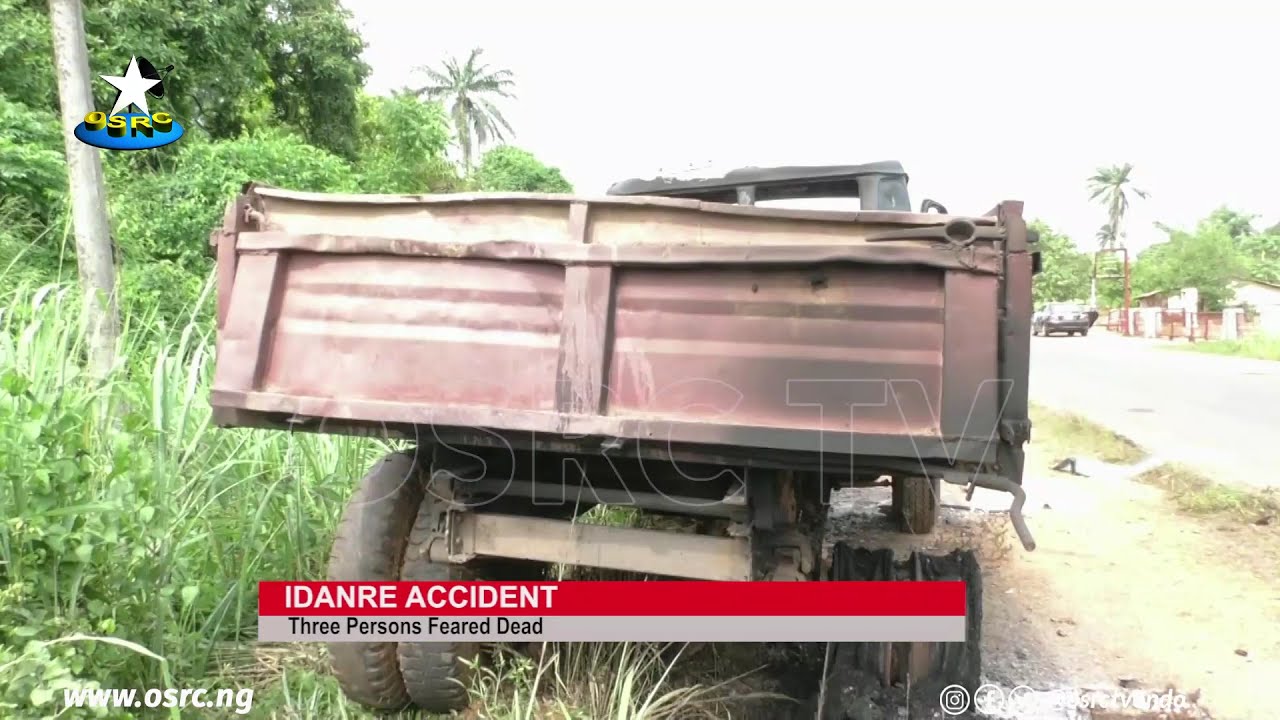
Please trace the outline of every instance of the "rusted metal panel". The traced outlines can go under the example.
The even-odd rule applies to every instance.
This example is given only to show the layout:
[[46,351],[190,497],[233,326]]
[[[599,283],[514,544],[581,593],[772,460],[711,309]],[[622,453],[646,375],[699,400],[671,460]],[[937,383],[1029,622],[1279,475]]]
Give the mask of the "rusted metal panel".
[[[301,192],[250,184],[246,190],[262,207],[275,229],[289,228],[293,232],[329,231],[343,233],[342,227],[353,227],[352,234],[401,235],[387,230],[403,228],[422,236],[456,231],[455,225],[481,218],[490,231],[495,227],[517,227],[526,239],[532,226],[567,227],[566,205],[584,199],[571,195],[536,193],[469,193],[426,195],[379,195]],[[673,211],[693,211],[709,215],[807,221],[829,221],[849,225],[846,242],[856,241],[859,226],[883,224],[895,227],[940,225],[957,216],[893,211],[845,211],[756,207],[704,202],[696,200],[650,196],[590,198],[592,208],[667,208]],[[994,210],[982,216],[969,218],[980,225],[997,225],[998,218]]]
[[927,244],[887,245],[856,244],[842,245],[829,239],[819,244],[748,245],[644,244],[613,246],[517,241],[491,241],[459,243],[395,237],[340,235],[325,233],[296,234],[277,231],[255,232],[240,233],[236,245],[241,251],[295,251],[347,255],[370,254],[443,258],[546,262],[564,265],[658,265],[662,266],[800,264],[855,262],[876,265],[916,265],[997,274],[1002,271],[1003,258],[993,249],[972,247],[962,251]]
[[947,272],[945,283],[944,355],[945,359],[943,386],[950,390],[944,395],[941,416],[942,435],[949,437],[978,437],[995,439],[1002,382],[996,371],[999,342],[997,316],[991,311],[999,306],[999,285],[994,278],[961,272]]
[[610,415],[650,415],[703,422],[863,433],[939,433],[935,408],[940,406],[944,303],[942,273],[928,269],[854,266],[805,269],[741,270],[623,270],[618,281],[608,409]]
[[[991,232],[966,247],[918,238],[867,241],[897,228],[935,232],[956,216],[905,213],[778,210],[659,198],[586,199],[549,195],[326,196],[251,187],[247,193],[256,213],[251,226],[232,226],[219,242],[219,292],[228,294],[212,400],[223,424],[268,425],[287,415],[327,418],[348,427],[379,423],[617,438],[808,452],[983,458],[985,450],[973,431],[995,421],[991,398],[980,398],[977,426],[957,421],[983,378],[1026,371],[1017,351],[1018,323],[996,330],[1000,303],[1025,294],[1029,322],[1029,279],[1003,280],[1026,246],[1008,262],[1001,246],[1005,226],[1022,222],[1005,204],[1000,216],[968,219]],[[963,433],[961,450],[946,445]]]
[[[1033,259],[1028,249],[1026,224],[1022,216],[1023,202],[1006,200],[998,208],[999,221],[1006,227],[1007,238],[1004,250],[1005,268],[1002,279],[998,371],[999,376],[1008,380],[1002,388],[998,463],[1000,474],[1018,484],[1022,482],[1025,455],[1022,445],[1030,438],[1031,426],[1029,418],[1029,377],[1031,320],[1033,312],[1032,284],[1033,272]],[[1025,545],[1030,541],[1028,535],[1023,538]]]
[[215,386],[252,388],[258,388],[271,350],[269,338],[278,308],[285,262],[279,253],[247,255],[238,259],[233,291],[225,322],[219,331],[218,358],[215,376]]
[[559,266],[491,261],[403,258],[391,262],[379,256],[351,256],[336,260],[323,254],[294,254],[290,262],[267,370],[255,390],[283,395],[323,396],[341,400],[382,400],[409,404],[478,405],[509,409],[554,410],[553,383],[559,352],[564,274]]
[[[575,414],[594,414],[600,412],[602,400],[604,361],[609,343],[607,335],[611,318],[610,302],[612,294],[613,268],[607,265],[570,267],[566,269],[562,329],[556,379],[556,407],[561,412]],[[587,203],[575,202],[569,206],[569,239],[576,244],[585,244],[588,232],[589,210]]]
[[567,268],[565,275],[564,316],[557,373],[557,408],[562,412],[576,414],[599,414],[604,397],[604,383],[605,363],[610,345],[611,303],[614,273],[613,268],[608,266],[579,266]]
[[242,196],[229,203],[224,213],[223,225],[211,235],[217,271],[217,327],[221,328],[225,322],[230,307],[232,283],[235,275],[237,260],[237,241],[239,232],[245,229],[245,225],[242,211],[246,202]]

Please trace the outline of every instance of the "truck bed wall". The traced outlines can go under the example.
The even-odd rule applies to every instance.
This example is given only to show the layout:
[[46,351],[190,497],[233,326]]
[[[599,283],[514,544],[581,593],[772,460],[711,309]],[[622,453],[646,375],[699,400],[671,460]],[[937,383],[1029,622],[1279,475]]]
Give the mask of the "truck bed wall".
[[[939,226],[939,215],[782,211],[650,198],[586,200],[562,196],[472,196],[423,199],[321,196],[254,188],[229,209],[225,227],[215,235],[219,260],[219,342],[213,401],[221,425],[263,425],[291,415],[366,423],[500,430],[821,453],[990,460],[1009,379],[1025,383],[1025,365],[1012,379],[1001,365],[1001,324],[1006,254],[989,242],[960,251],[926,241],[867,242],[878,231]],[[981,225],[1000,226],[999,216],[972,219]]]

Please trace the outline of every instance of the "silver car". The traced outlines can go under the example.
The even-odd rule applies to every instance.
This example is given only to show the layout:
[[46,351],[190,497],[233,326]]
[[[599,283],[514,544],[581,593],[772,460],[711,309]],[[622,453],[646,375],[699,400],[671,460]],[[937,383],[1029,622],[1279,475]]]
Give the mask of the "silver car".
[[1071,336],[1078,334],[1086,336],[1093,321],[1088,307],[1078,303],[1048,303],[1034,314],[1032,324],[1033,334],[1045,336],[1055,333],[1065,333]]

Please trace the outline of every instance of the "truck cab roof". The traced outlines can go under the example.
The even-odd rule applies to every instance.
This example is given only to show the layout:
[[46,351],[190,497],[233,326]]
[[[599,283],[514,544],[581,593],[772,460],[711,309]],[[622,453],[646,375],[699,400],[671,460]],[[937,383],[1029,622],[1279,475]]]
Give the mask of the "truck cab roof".
[[694,199],[711,202],[750,204],[764,201],[821,198],[859,198],[862,210],[911,210],[907,189],[908,175],[899,161],[882,161],[857,165],[756,167],[739,168],[717,177],[682,179],[663,177],[648,179],[633,178],[614,183],[608,190],[608,195],[651,195]]

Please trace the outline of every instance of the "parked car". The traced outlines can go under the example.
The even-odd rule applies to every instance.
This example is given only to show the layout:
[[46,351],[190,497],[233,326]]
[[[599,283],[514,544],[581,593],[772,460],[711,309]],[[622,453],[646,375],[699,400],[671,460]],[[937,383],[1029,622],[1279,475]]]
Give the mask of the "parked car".
[[1044,336],[1054,333],[1062,332],[1072,336],[1076,334],[1087,335],[1088,331],[1096,317],[1086,306],[1076,303],[1048,303],[1033,315],[1032,329],[1034,334]]

